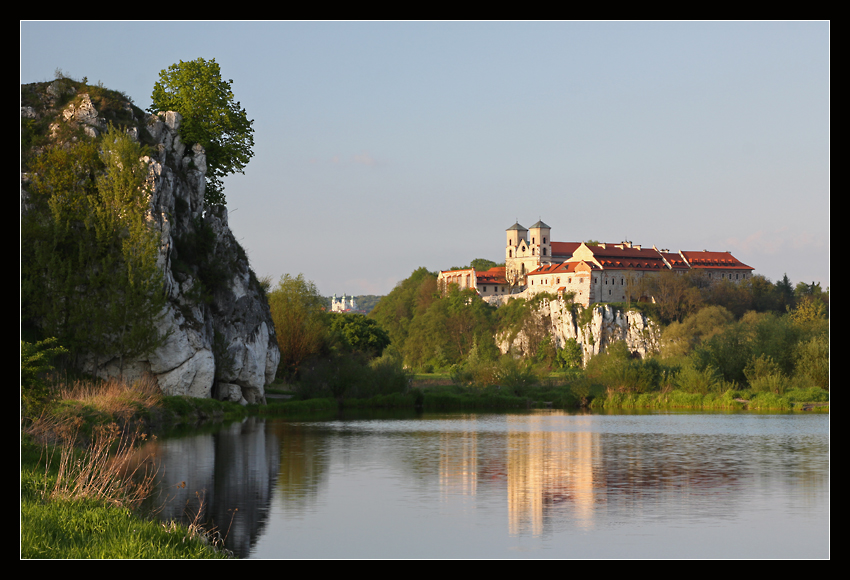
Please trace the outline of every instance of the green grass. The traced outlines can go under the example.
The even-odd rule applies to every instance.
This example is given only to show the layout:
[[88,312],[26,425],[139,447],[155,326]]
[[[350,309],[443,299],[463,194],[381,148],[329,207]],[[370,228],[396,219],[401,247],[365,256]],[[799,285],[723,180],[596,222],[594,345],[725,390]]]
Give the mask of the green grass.
[[126,507],[121,507],[90,499],[61,499],[51,498],[50,490],[54,488],[57,476],[57,468],[45,469],[45,454],[48,448],[37,445],[23,436],[21,450],[21,558],[56,559],[132,558],[143,559],[178,559],[225,558],[226,554],[211,547],[203,535],[196,529],[158,522]]
[[[729,390],[723,393],[696,394],[675,390],[666,393],[656,392],[640,394],[610,393],[606,396],[595,399],[591,406],[595,408],[616,409],[672,409],[677,408],[711,410],[793,411],[791,410],[822,411],[828,412],[828,392],[819,389],[791,392],[782,395],[771,393],[753,393],[746,391]],[[805,403],[819,403],[823,406],[810,406]]]

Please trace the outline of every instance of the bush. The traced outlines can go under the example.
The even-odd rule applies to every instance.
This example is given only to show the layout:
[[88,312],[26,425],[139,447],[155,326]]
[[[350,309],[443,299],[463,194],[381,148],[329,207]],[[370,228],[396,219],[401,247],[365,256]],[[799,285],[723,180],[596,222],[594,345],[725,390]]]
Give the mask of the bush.
[[53,359],[62,354],[66,354],[67,350],[58,345],[54,337],[32,344],[21,340],[21,409],[24,416],[31,418],[35,418],[40,415],[46,404],[50,401],[51,395],[49,387],[44,377],[49,371],[53,370]]
[[717,370],[713,366],[708,366],[700,370],[691,365],[685,365],[676,376],[674,383],[677,388],[686,393],[700,394],[702,395],[720,392],[722,384],[722,378]]
[[397,357],[389,354],[370,361],[361,353],[347,353],[335,352],[325,357],[311,359],[303,368],[301,380],[296,388],[297,395],[302,399],[331,397],[340,400],[347,398],[366,398],[405,392],[409,384],[409,376]]

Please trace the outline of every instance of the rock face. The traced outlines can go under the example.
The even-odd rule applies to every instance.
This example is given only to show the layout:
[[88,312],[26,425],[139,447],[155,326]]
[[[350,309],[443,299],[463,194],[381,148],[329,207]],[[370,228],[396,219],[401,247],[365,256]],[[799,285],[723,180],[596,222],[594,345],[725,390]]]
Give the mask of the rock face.
[[[157,262],[163,273],[168,302],[157,324],[166,339],[165,344],[146,357],[123,361],[123,375],[131,380],[144,373],[153,374],[164,394],[209,397],[246,403],[265,403],[264,389],[274,378],[280,356],[268,303],[258,281],[249,267],[247,256],[229,228],[226,208],[222,206],[207,207],[204,202],[206,158],[203,148],[197,145],[188,150],[179,137],[180,115],[174,112],[159,113],[139,122],[141,113],[127,102],[117,107],[136,120],[127,131],[136,140],[144,133],[144,142],[152,145],[153,155],[148,158],[150,195],[149,221],[160,233],[160,250]],[[107,125],[87,93],[78,94],[72,103],[57,111],[49,107],[61,93],[58,82],[50,86],[44,99],[50,116],[56,119],[49,127],[52,134],[64,123],[78,127],[89,137],[96,137]],[[118,359],[105,362],[102,356],[97,362],[92,358],[83,361],[83,371],[105,378],[119,375]],[[39,119],[39,108],[22,104],[22,118]],[[27,211],[26,176],[22,174],[22,211]]]
[[165,274],[165,288],[170,301],[159,324],[168,337],[166,343],[146,359],[133,361],[135,370],[152,372],[165,394],[216,398],[247,403],[265,402],[264,389],[274,378],[280,356],[268,304],[248,264],[247,256],[229,229],[227,211],[223,206],[206,207],[204,203],[206,160],[203,148],[198,145],[187,151],[178,134],[181,117],[175,111],[149,116],[147,129],[157,144],[155,157],[149,160],[151,192],[150,205],[151,218],[161,233],[159,264]]
[[529,336],[537,330],[551,337],[557,348],[561,349],[568,340],[573,339],[582,347],[584,364],[596,354],[604,351],[607,346],[616,341],[625,341],[629,350],[643,358],[659,349],[660,341],[660,328],[643,314],[635,311],[626,312],[609,305],[599,305],[586,309],[580,308],[574,313],[571,303],[559,300],[541,300],[533,314],[533,320],[513,337],[505,336],[497,336],[497,344],[503,354],[509,352],[512,348],[520,352],[528,351]]

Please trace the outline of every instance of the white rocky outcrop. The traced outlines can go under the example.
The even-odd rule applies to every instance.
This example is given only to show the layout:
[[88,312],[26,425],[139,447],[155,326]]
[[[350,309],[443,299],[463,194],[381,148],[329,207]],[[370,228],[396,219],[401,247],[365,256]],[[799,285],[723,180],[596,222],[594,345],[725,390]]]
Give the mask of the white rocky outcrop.
[[[157,324],[166,339],[164,344],[149,355],[132,360],[87,360],[86,371],[105,378],[119,374],[119,366],[123,368],[123,375],[131,380],[142,373],[151,373],[165,394],[216,398],[244,403],[265,403],[265,388],[274,378],[280,355],[268,304],[250,271],[246,256],[228,227],[226,207],[207,207],[204,202],[207,165],[204,149],[197,144],[187,151],[178,134],[181,118],[178,113],[168,112],[149,116],[145,127],[155,141],[153,156],[145,159],[149,166],[150,205],[148,219],[159,232],[161,241],[158,263],[163,272],[168,302]],[[203,283],[199,269],[183,260],[179,269],[173,261],[179,257],[180,240],[199,235],[199,229],[212,233],[214,247],[208,261],[217,267],[215,288]],[[83,106],[65,109],[64,118],[94,127],[100,124],[93,119],[83,94]]]
[[[601,304],[592,305],[586,309],[579,305],[574,312],[572,303],[559,298],[555,300],[541,300],[535,307],[529,327],[537,326],[552,338],[556,348],[561,349],[569,339],[575,340],[582,348],[584,364],[596,354],[604,351],[609,344],[616,341],[625,341],[629,351],[643,358],[658,351],[660,343],[660,327],[641,312],[623,310],[613,306]],[[522,329],[513,337],[502,335],[497,337],[497,345],[502,353],[506,353],[513,349],[519,352],[526,352],[531,330]]]

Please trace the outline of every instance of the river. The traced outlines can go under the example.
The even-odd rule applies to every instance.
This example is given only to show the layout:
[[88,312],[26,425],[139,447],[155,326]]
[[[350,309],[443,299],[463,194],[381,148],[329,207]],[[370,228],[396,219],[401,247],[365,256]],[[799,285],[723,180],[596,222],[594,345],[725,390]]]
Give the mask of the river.
[[198,518],[226,533],[226,546],[241,558],[442,558],[465,559],[555,558],[611,559],[616,558],[829,558],[829,418],[828,414],[697,413],[693,412],[577,413],[538,410],[521,413],[450,413],[349,415],[318,421],[250,418],[212,432],[158,440],[148,450],[159,461],[158,486],[163,518]]

